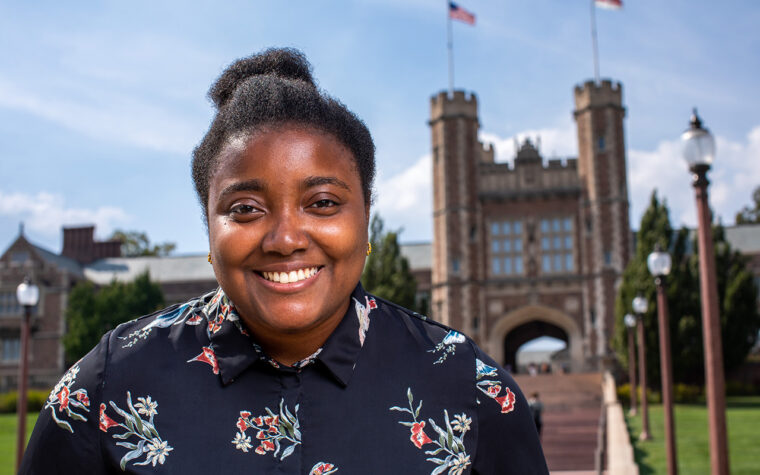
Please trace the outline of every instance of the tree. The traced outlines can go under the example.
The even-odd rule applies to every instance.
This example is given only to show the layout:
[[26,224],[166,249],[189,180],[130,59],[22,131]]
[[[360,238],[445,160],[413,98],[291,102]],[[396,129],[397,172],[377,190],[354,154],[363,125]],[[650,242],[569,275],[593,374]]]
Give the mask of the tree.
[[69,296],[66,312],[67,331],[63,338],[63,344],[67,362],[72,363],[78,360],[97,344],[104,333],[120,324],[136,317],[154,312],[164,306],[164,297],[159,285],[150,281],[149,273],[145,272],[131,282],[125,283],[114,281],[110,284],[99,289],[90,281],[81,281],[75,285]]
[[125,231],[116,229],[110,239],[114,240],[118,240],[122,242],[122,255],[126,257],[149,256],[166,256],[175,250],[176,244],[171,242],[167,242],[151,245],[149,238],[145,232],[135,231]]
[[[627,331],[622,320],[625,314],[631,312],[631,301],[639,293],[646,297],[650,305],[644,317],[647,358],[647,375],[656,386],[659,382],[659,342],[657,322],[656,293],[653,278],[646,267],[646,260],[657,242],[671,253],[673,267],[666,281],[674,378],[677,382],[700,383],[704,379],[701,309],[697,243],[685,227],[674,233],[669,222],[667,206],[653,193],[649,206],[642,217],[635,255],[624,272],[616,303],[616,324],[613,347],[623,365],[627,365]],[[760,322],[756,301],[757,292],[745,257],[732,249],[726,240],[722,225],[714,225],[713,236],[716,253],[716,267],[721,319],[724,366],[728,370],[741,364],[756,340]]]
[[361,279],[366,291],[410,309],[422,312],[427,310],[418,308],[415,301],[416,289],[416,281],[410,270],[408,260],[401,254],[397,231],[384,232],[384,223],[381,217],[375,214],[370,224],[372,251],[367,260]]
[[748,206],[743,207],[741,211],[736,214],[736,225],[751,224],[760,224],[760,185],[753,191],[752,197],[754,204],[753,209]]

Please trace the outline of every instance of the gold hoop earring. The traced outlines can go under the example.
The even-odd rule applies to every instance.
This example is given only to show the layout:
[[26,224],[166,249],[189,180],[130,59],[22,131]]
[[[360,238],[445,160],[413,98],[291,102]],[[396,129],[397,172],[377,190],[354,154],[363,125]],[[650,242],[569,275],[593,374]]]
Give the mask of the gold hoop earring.
[[207,258],[209,264],[211,264],[212,263],[211,252],[209,252]]
[[372,246],[371,242],[367,242],[368,246],[366,254],[368,257],[372,252]]

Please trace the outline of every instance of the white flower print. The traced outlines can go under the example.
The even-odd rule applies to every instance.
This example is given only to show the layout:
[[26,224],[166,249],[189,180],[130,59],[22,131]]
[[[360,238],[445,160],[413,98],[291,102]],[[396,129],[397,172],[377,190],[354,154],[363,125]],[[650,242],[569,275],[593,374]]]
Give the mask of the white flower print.
[[163,465],[168,454],[173,448],[169,446],[167,442],[157,438],[154,438],[149,442],[148,447],[148,452],[146,462],[151,462],[154,467],[156,466],[157,462]]
[[469,431],[471,427],[471,418],[467,417],[463,412],[463,414],[455,415],[455,419],[452,423],[452,427],[454,431],[461,432],[463,433]]
[[251,440],[251,436],[246,436],[243,432],[238,432],[235,437],[235,438],[232,442],[235,446],[235,448],[247,453],[252,447]]
[[138,413],[151,417],[157,414],[157,409],[158,403],[152,400],[150,396],[145,397],[138,397],[138,402],[134,406],[138,409]]

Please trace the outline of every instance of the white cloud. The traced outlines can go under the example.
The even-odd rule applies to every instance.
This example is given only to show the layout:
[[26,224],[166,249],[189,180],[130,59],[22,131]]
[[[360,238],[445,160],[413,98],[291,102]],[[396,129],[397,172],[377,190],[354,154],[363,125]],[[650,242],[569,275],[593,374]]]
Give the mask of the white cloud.
[[34,195],[22,193],[4,193],[0,190],[0,215],[19,219],[24,222],[27,228],[47,236],[58,236],[63,225],[94,224],[99,233],[108,234],[114,229],[116,223],[121,223],[128,221],[129,217],[121,208],[108,206],[101,206],[94,209],[74,208],[66,208],[62,196],[45,192],[40,192]]
[[95,139],[115,142],[160,151],[187,154],[198,140],[202,132],[202,128],[164,108],[149,103],[135,96],[125,96],[117,94],[107,94],[103,97],[95,97],[96,93],[74,99],[75,94],[68,95],[45,91],[35,91],[0,77],[0,107],[23,111],[56,123]]
[[[681,143],[677,140],[660,142],[653,151],[629,150],[628,157],[630,197],[632,204],[632,227],[637,228],[653,189],[657,189],[659,196],[666,199],[671,212],[671,223],[677,227],[683,225],[696,226],[696,208],[694,192],[691,186],[691,177],[681,156]],[[720,136],[716,137],[716,159],[708,176],[711,182],[709,190],[709,199],[712,208],[725,224],[733,223],[736,212],[750,203],[752,190],[760,184],[760,126],[756,126],[748,133],[744,142],[733,142]]]
[[388,228],[393,229],[402,227],[404,231],[400,237],[403,242],[426,240],[430,240],[432,236],[432,164],[430,155],[424,155],[408,168],[396,175],[388,178],[378,177],[376,188],[376,209],[383,218]]

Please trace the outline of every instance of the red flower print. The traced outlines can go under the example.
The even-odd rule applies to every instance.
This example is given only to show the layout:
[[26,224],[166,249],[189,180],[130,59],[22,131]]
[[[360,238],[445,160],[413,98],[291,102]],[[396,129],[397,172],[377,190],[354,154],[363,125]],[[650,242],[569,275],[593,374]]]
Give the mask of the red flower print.
[[275,449],[275,445],[272,441],[268,440],[262,440],[261,444],[255,449],[255,453],[263,455],[268,451],[272,451]]
[[371,298],[369,299],[368,300],[368,306],[370,309],[374,309],[378,307],[377,306],[375,299]]
[[105,414],[106,405],[103,403],[101,403],[100,406],[99,427],[101,431],[106,432],[111,427],[119,425],[118,423]]
[[57,397],[60,403],[60,411],[64,410],[68,407],[69,403],[69,390],[67,386],[64,386],[61,390],[57,395]]
[[90,402],[88,397],[86,393],[84,392],[77,392],[76,395],[77,400],[83,404],[85,406],[89,407]]
[[490,385],[487,389],[488,394],[490,397],[494,397],[498,395],[500,393],[501,389],[501,385],[495,384],[494,385]]
[[190,362],[197,361],[206,363],[210,365],[214,374],[219,374],[219,368],[215,353],[212,348],[208,347],[202,347],[202,353],[187,361]]
[[240,417],[247,419],[251,416],[251,413],[248,411],[241,411],[240,413]]
[[278,426],[279,422],[279,420],[278,416],[265,416],[263,420],[264,424],[271,426]]
[[197,325],[202,322],[201,321],[202,319],[201,315],[197,314],[190,317],[186,320],[186,324],[191,325]]
[[321,475],[333,472],[335,468],[334,464],[321,462],[315,465],[312,469],[309,475]]
[[244,419],[245,418],[240,417],[236,425],[242,433],[243,432],[249,427],[249,426],[248,422]]
[[501,413],[507,413],[511,412],[514,408],[515,396],[513,392],[509,388],[505,388],[507,393],[505,396],[499,397],[494,398],[501,406]]
[[267,436],[264,430],[259,430],[256,436],[256,439],[261,440],[263,440],[267,438]]
[[434,442],[424,433],[425,422],[421,421],[412,425],[411,430],[411,434],[410,439],[417,448],[421,449],[423,445]]
[[261,416],[259,416],[255,418],[254,417],[253,421],[256,426],[261,426],[264,424],[263,420]]

